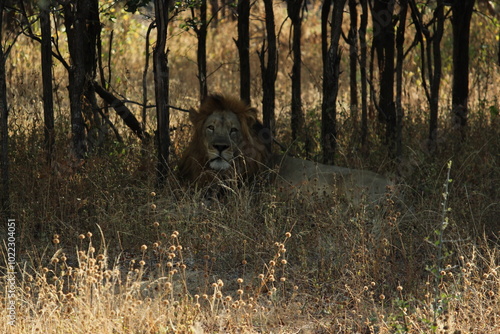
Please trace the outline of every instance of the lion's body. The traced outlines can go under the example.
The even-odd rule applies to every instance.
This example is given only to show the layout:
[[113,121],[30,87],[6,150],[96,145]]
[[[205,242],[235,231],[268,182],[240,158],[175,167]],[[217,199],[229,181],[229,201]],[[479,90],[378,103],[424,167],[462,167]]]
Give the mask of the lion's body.
[[373,172],[320,164],[287,156],[270,156],[263,141],[266,136],[256,130],[257,120],[257,111],[238,100],[215,95],[209,97],[203,102],[198,111],[191,109],[190,114],[190,119],[194,127],[193,137],[180,162],[179,169],[181,177],[202,186],[228,180],[249,180],[258,175],[271,173],[274,184],[285,193],[292,193],[302,195],[336,196],[353,200],[365,198],[369,201],[375,201],[384,195],[388,186],[393,185],[389,180]]
[[376,202],[384,197],[389,187],[393,185],[391,181],[376,173],[369,171],[322,164],[310,161],[287,156],[282,156],[278,157],[273,157],[277,172],[275,183],[277,187],[286,193],[300,194],[300,196],[308,196],[314,199],[315,195],[320,197],[331,196],[354,202],[364,201],[365,202]]

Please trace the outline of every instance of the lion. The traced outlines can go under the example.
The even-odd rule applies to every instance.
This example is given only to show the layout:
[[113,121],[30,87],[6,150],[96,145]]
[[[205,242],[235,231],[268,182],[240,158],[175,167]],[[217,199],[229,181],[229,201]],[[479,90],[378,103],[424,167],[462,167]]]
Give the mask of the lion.
[[301,196],[336,196],[357,202],[361,200],[375,202],[384,197],[388,188],[394,184],[384,177],[374,172],[322,164],[285,155],[271,155],[267,148],[271,138],[269,131],[265,129],[257,119],[257,110],[238,99],[219,95],[210,95],[202,103],[199,110],[191,109],[189,115],[193,128],[192,138],[179,163],[179,172],[182,179],[201,186],[212,185],[220,182],[235,181],[250,181],[256,178],[270,180],[275,188],[285,193]]

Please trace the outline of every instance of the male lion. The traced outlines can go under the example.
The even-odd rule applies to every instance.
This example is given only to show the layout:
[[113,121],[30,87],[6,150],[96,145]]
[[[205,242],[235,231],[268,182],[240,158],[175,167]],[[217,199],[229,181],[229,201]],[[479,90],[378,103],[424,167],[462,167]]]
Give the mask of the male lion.
[[256,127],[260,124],[257,120],[257,110],[246,105],[237,99],[215,95],[210,95],[203,102],[198,110],[190,109],[189,116],[193,126],[193,133],[192,138],[179,163],[180,176],[184,179],[204,186],[220,180],[224,181],[231,179],[246,180],[251,179],[262,169],[263,165],[268,159],[268,153],[263,141],[259,139]]
[[363,198],[374,203],[381,198],[392,183],[384,177],[373,172],[321,164],[288,156],[269,155],[264,142],[272,138],[257,120],[257,110],[236,99],[219,95],[211,95],[204,100],[198,110],[191,109],[189,114],[194,130],[192,138],[180,161],[179,171],[182,178],[202,186],[233,180],[251,180],[257,176],[269,173],[279,189],[287,193],[325,196],[331,195],[358,201]]

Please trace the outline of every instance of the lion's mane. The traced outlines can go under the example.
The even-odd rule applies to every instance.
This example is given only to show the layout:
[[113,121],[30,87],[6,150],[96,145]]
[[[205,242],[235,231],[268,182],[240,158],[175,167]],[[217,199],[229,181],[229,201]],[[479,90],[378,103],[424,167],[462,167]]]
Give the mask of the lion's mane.
[[[204,185],[213,181],[215,177],[222,179],[236,175],[245,180],[252,178],[258,173],[266,162],[269,155],[264,142],[267,134],[257,119],[257,110],[234,98],[220,95],[209,95],[201,104],[198,110],[191,109],[189,114],[190,120],[193,126],[191,140],[184,152],[179,163],[179,173],[182,179]],[[208,165],[208,158],[204,135],[204,124],[208,117],[216,111],[229,112],[236,114],[241,126],[241,130],[243,138],[243,142],[239,144],[237,148],[239,156],[234,163],[235,169],[221,173],[211,170]]]

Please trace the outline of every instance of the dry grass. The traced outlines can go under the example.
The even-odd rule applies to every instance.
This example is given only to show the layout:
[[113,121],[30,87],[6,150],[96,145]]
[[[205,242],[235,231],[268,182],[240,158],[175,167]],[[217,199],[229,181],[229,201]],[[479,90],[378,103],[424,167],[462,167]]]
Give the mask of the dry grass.
[[[416,65],[409,60],[405,80],[405,159],[396,166],[387,159],[376,122],[371,121],[370,152],[361,152],[353,134],[356,127],[346,107],[340,115],[339,165],[364,168],[400,178],[404,200],[397,204],[389,200],[379,207],[353,206],[334,199],[297,198],[283,199],[275,189],[238,189],[219,201],[206,199],[203,192],[181,188],[173,175],[166,189],[154,190],[154,146],[142,146],[121,127],[126,143],[111,143],[81,166],[68,159],[69,135],[66,75],[60,65],[54,67],[56,87],[57,143],[55,163],[48,167],[44,161],[39,59],[36,43],[20,39],[8,63],[11,112],[11,165],[13,217],[16,221],[16,283],[2,285],[0,316],[7,320],[10,289],[14,289],[17,306],[15,326],[0,320],[0,332],[7,333],[453,333],[494,333],[500,326],[499,227],[500,203],[500,129],[498,116],[499,72],[490,62],[496,43],[489,22],[476,14],[472,39],[484,55],[472,58],[469,140],[459,146],[449,123],[449,74],[444,75],[439,149],[433,157],[426,151],[427,108]],[[124,20],[119,12],[119,25],[106,21],[106,29],[115,28],[112,87],[132,100],[142,101],[141,80],[144,61],[140,45],[144,44],[145,23],[131,16]],[[197,104],[193,35],[173,30],[170,40],[171,104],[188,108]],[[222,22],[209,33],[209,72],[218,69],[208,80],[212,91],[231,92],[238,86],[237,54],[227,32],[235,33],[235,22]],[[320,102],[319,18],[313,9],[307,13],[304,53],[304,104],[310,129],[317,129]],[[288,142],[289,81],[288,22],[282,28],[279,78],[277,82],[280,140]],[[254,19],[252,47],[253,99],[258,107],[261,96],[256,52],[264,32],[261,23]],[[172,166],[187,141],[189,129],[181,128],[173,132]],[[345,59],[340,106],[348,106],[347,70]],[[6,247],[2,247],[1,275],[8,279]],[[185,115],[171,112],[174,124],[185,124]],[[148,94],[153,102],[153,80],[148,81]],[[276,7],[279,20],[285,18],[281,5]],[[154,128],[154,117],[151,113],[148,125],[150,133]],[[447,182],[449,160],[454,161],[450,171],[452,182]],[[444,50],[445,69],[449,69],[448,50]],[[130,106],[139,116],[141,110]],[[253,17],[262,17],[256,9]]]

